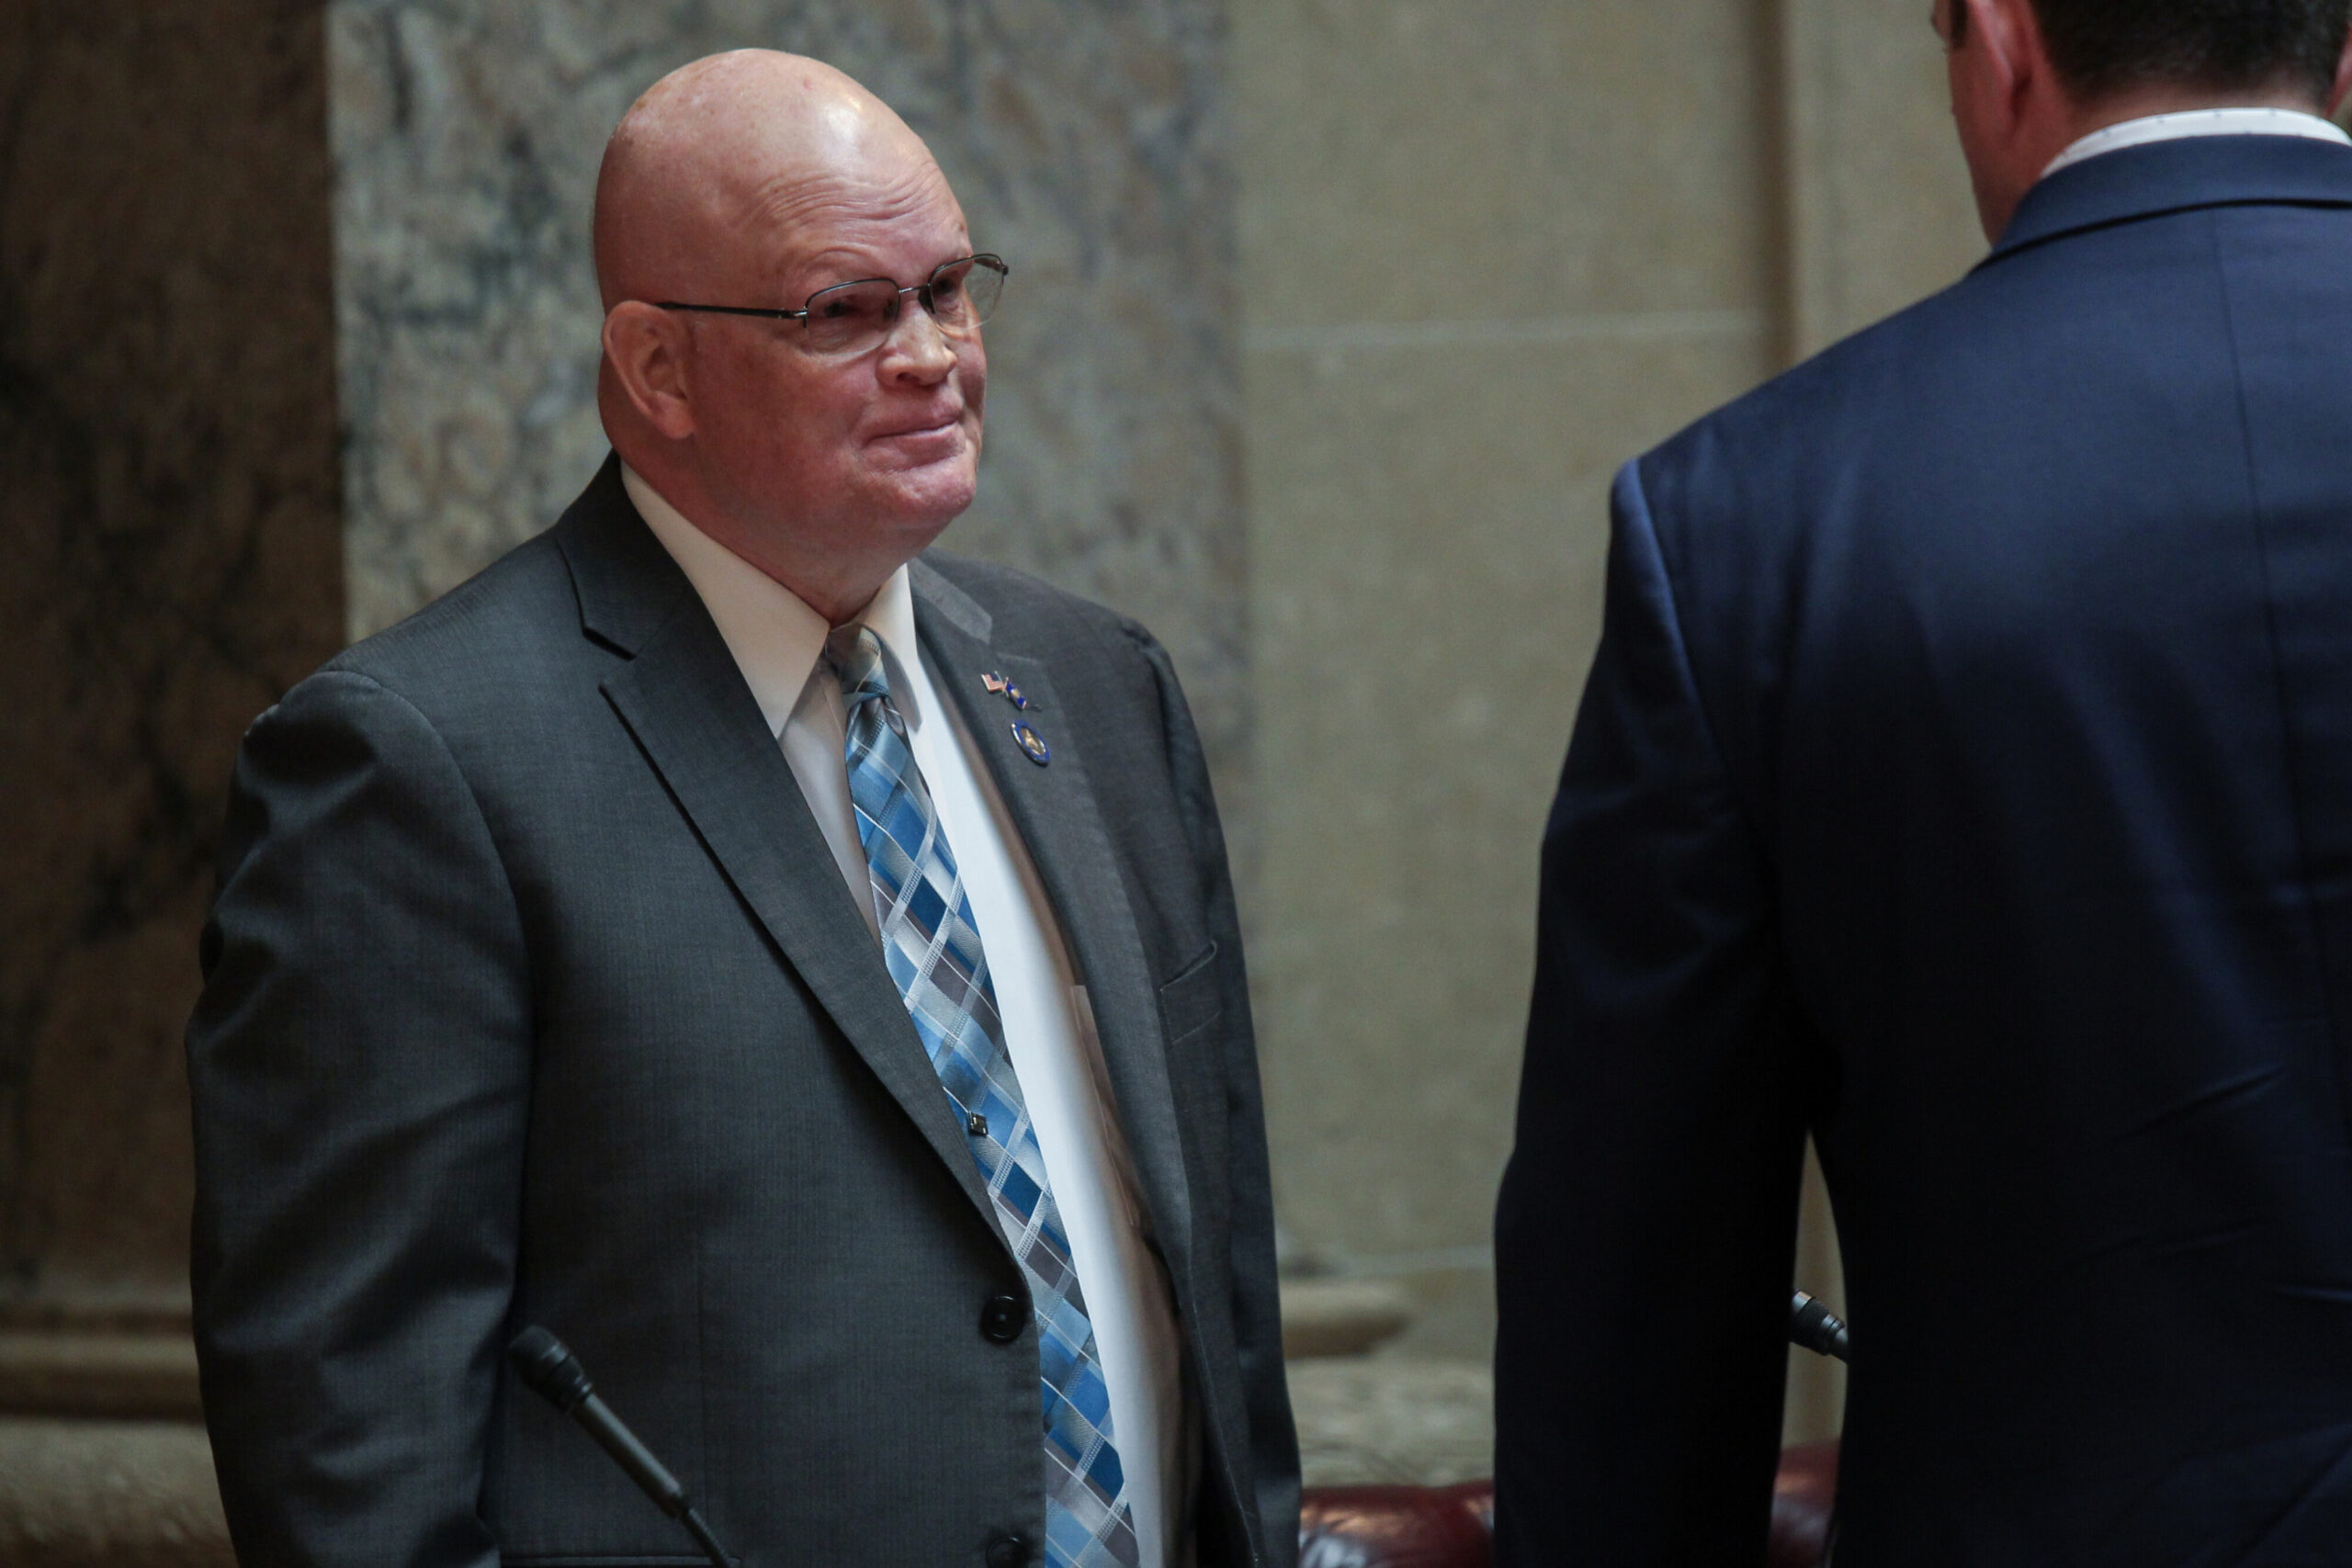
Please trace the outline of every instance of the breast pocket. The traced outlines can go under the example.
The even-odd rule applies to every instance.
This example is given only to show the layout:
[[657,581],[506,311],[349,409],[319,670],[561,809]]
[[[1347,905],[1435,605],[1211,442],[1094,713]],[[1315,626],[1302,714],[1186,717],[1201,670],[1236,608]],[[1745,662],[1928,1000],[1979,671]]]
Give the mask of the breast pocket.
[[1218,949],[1213,941],[1205,951],[1159,988],[1159,1000],[1166,1040],[1172,1046],[1203,1031],[1216,1021],[1222,1011],[1216,962]]

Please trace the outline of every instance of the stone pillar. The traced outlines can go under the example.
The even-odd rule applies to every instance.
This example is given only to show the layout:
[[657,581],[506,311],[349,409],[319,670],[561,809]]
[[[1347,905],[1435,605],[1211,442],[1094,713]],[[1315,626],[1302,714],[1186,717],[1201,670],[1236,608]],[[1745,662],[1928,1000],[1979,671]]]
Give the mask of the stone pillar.
[[130,0],[11,0],[0,6],[0,509],[1,794],[10,829],[0,840],[0,1564],[208,1561],[226,1550],[199,1429],[187,1423],[197,1410],[185,1285],[191,1180],[181,1031],[198,986],[197,944],[232,750],[249,718],[339,644],[343,625],[322,10],[317,0],[219,0],[164,7]]
[[314,0],[223,0],[163,8],[133,0],[18,0],[0,17],[0,665],[12,675],[0,736],[10,831],[0,839],[0,1325],[17,1328],[184,1322],[190,1158],[180,1034],[198,985],[197,944],[233,748],[250,718],[339,644],[342,624],[321,9]]

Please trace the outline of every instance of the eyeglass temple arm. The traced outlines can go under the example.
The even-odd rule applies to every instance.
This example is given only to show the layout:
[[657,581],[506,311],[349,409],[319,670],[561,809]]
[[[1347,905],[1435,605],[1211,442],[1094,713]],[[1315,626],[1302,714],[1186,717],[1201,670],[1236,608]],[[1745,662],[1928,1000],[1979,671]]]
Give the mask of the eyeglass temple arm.
[[672,301],[657,301],[656,309],[777,319],[797,319],[808,315],[807,310],[788,310],[766,308],[734,307]]

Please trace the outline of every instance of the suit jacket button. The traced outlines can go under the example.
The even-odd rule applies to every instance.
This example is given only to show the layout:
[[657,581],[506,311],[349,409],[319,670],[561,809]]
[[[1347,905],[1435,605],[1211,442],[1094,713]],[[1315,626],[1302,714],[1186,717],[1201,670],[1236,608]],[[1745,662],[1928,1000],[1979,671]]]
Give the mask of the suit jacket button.
[[980,1330],[986,1337],[996,1343],[1008,1344],[1019,1338],[1027,1314],[1020,1300],[1012,1296],[999,1296],[989,1300],[984,1305],[980,1316]]
[[1032,1551],[1029,1541],[1018,1535],[1004,1535],[991,1540],[985,1549],[984,1559],[988,1568],[1024,1568],[1032,1560]]

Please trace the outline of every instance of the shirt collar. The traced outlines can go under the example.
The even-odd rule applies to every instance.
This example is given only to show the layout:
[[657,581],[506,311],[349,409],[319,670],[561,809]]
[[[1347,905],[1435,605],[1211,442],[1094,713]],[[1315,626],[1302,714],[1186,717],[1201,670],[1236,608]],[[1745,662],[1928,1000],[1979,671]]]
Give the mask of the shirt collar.
[[[780,736],[820,658],[831,626],[826,618],[787,588],[703,532],[631,468],[623,464],[621,480],[637,511],[695,589],[749,685],[772,734]],[[893,698],[903,709],[913,699],[899,660],[914,658],[914,615],[907,569],[899,567],[857,618],[876,632],[892,661]]]
[[2352,136],[2329,120],[2304,112],[2275,107],[2226,107],[2177,112],[2126,120],[2098,130],[2072,144],[2042,172],[2044,180],[2067,166],[2109,152],[2161,141],[2211,135],[2277,135],[2300,137],[2352,145]]
[[910,727],[920,731],[924,720],[922,695],[926,684],[917,677],[915,667],[919,658],[914,608],[908,569],[902,565],[888,579],[858,618],[880,638],[889,676],[891,702]]

